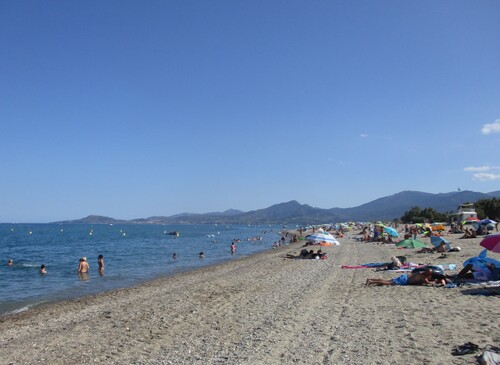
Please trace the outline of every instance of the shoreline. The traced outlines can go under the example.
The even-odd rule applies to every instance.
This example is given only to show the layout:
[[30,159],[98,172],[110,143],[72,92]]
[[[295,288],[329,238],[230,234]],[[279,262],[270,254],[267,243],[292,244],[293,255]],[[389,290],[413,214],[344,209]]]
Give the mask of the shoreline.
[[[27,229],[17,229],[13,232],[4,228],[0,240],[2,262],[0,268],[3,294],[0,300],[0,316],[29,308],[43,303],[75,298],[125,287],[135,286],[160,277],[167,276],[206,265],[210,265],[268,249],[272,246],[273,232],[257,238],[258,233],[262,235],[262,228],[242,226],[214,228],[199,225],[184,228],[182,238],[174,238],[164,235],[162,227],[145,227],[127,228],[125,237],[123,227],[99,227],[94,229],[86,225],[68,227],[62,232],[58,226],[44,224],[39,228],[29,229],[34,234],[29,235]],[[77,262],[83,256],[89,257],[90,269],[88,276],[79,276],[75,275]],[[106,268],[105,273],[98,273],[95,258],[102,254],[105,256]],[[238,244],[236,255],[231,255],[229,243],[234,238],[242,239]],[[40,275],[39,269],[42,264],[46,266],[49,275]],[[205,251],[205,258],[199,259],[199,251]],[[7,258],[15,260],[12,266],[7,265]],[[215,233],[214,238],[208,233]],[[176,252],[176,260],[172,257]]]
[[481,252],[480,239],[458,240],[454,236],[452,243],[462,246],[462,251],[448,255],[449,260],[437,260],[438,254],[418,254],[413,250],[400,251],[392,245],[379,245],[372,243],[357,243],[348,238],[341,239],[341,246],[321,247],[329,255],[327,260],[284,260],[286,253],[297,254],[303,246],[302,241],[283,247],[161,278],[136,286],[67,301],[47,304],[19,313],[0,317],[1,363],[28,364],[50,362],[54,364],[81,363],[124,364],[289,364],[382,364],[399,362],[438,364],[442,363],[465,364],[474,360],[473,355],[453,357],[451,351],[453,347],[470,341],[482,346],[500,343],[500,330],[493,323],[499,323],[498,297],[464,295],[461,288],[443,288],[414,286],[364,287],[367,277],[394,278],[398,273],[340,269],[341,265],[386,261],[393,255],[404,253],[411,262],[424,261],[435,264],[456,263],[460,269],[464,260]]
[[174,277],[178,275],[182,275],[204,269],[214,266],[223,265],[229,262],[234,262],[239,260],[243,260],[256,255],[264,254],[269,251],[273,250],[273,248],[267,248],[267,249],[249,254],[245,254],[235,258],[225,259],[221,261],[208,264],[204,266],[192,267],[184,267],[172,273],[164,274],[159,274],[158,276],[147,279],[142,279],[142,281],[128,286],[113,288],[107,290],[94,293],[85,294],[70,298],[50,299],[44,299],[34,303],[28,304],[24,307],[0,314],[0,322],[5,317],[21,314],[25,312],[35,310],[43,307],[61,303],[78,301],[80,299],[84,299],[88,297],[97,297],[103,295],[110,294],[116,291],[120,291],[145,286],[152,283]]

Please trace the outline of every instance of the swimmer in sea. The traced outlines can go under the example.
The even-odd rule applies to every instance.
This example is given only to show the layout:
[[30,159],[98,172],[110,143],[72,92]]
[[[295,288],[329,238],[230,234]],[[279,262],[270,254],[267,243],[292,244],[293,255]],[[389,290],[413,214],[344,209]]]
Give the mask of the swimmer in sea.
[[104,259],[102,254],[98,256],[98,272],[101,273],[104,271]]
[[86,262],[86,257],[82,257],[79,261],[79,266],[77,272],[80,274],[84,274],[89,272],[90,267],[87,261]]
[[8,266],[12,266],[13,264],[13,260],[11,259],[9,259],[7,264]]
[[203,251],[199,253],[199,258],[202,259],[205,257],[204,252]]
[[45,275],[47,274],[46,267],[43,263],[40,268],[39,272],[41,275]]
[[175,260],[176,260],[177,256],[175,252],[174,252],[172,256],[172,259]]

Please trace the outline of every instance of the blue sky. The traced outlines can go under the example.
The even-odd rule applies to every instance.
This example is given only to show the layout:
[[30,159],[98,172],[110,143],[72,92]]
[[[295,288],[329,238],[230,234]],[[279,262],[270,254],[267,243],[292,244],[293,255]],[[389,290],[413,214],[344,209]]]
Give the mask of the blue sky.
[[0,222],[47,222],[96,214],[126,219],[188,212],[203,213],[233,208],[248,211],[291,200],[323,208],[355,206],[408,189],[436,193],[460,189],[484,192],[500,190],[500,26],[500,1],[114,1],[1,1],[0,11]]

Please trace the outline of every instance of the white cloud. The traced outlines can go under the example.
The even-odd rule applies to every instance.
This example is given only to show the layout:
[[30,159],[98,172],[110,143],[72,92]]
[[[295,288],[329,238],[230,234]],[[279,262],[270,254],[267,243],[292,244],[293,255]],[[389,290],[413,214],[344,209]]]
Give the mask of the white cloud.
[[473,179],[476,180],[483,181],[500,180],[500,174],[481,173],[477,173],[473,175]]
[[360,137],[364,138],[368,137],[368,134],[361,134]]
[[486,134],[496,133],[500,133],[500,119],[497,119],[494,123],[490,123],[483,125],[482,130],[481,128],[482,134],[488,135]]
[[464,171],[478,172],[482,172],[489,171],[492,169],[490,166],[481,166],[479,167],[468,167],[464,168]]

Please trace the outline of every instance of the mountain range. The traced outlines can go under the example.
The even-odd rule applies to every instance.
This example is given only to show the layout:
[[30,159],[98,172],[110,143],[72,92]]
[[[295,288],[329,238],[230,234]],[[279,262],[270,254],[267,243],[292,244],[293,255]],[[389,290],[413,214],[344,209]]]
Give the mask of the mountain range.
[[103,216],[91,215],[82,219],[54,222],[58,224],[216,224],[315,224],[352,221],[372,221],[379,220],[386,221],[401,217],[407,211],[413,207],[417,206],[421,208],[432,208],[442,213],[456,211],[459,205],[467,202],[472,203],[482,199],[500,198],[500,191],[484,193],[469,191],[463,191],[437,194],[414,191],[404,191],[393,195],[380,198],[359,206],[350,208],[332,208],[328,209],[316,208],[305,204],[301,204],[295,200],[278,204],[262,209],[245,212],[233,209],[222,212],[216,212],[201,214],[185,213],[168,216],[154,216],[147,218],[141,218],[129,220],[121,220]]

